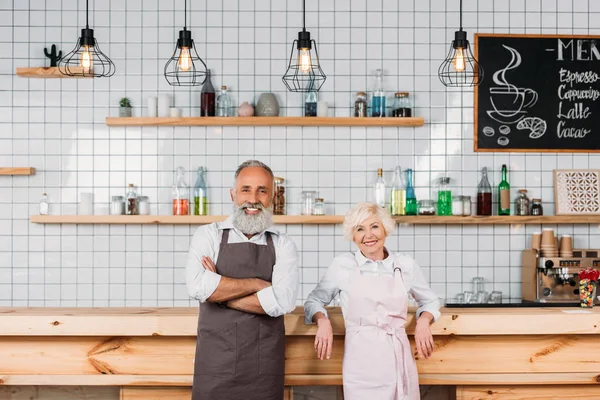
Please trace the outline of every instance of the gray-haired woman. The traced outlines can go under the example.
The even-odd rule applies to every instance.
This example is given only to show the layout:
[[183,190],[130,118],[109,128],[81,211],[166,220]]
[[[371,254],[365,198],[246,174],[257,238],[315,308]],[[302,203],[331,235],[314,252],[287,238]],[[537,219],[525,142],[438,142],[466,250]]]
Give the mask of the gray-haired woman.
[[344,396],[348,400],[376,399],[380,400],[419,399],[418,372],[404,327],[407,319],[408,293],[412,295],[418,304],[415,340],[418,353],[427,359],[435,349],[430,328],[430,323],[439,317],[440,302],[428,285],[419,267],[413,258],[399,253],[390,253],[385,246],[385,238],[394,230],[395,222],[386,210],[373,203],[360,203],[346,214],[344,222],[344,236],[355,243],[359,249],[354,253],[344,254],[335,258],[321,281],[309,295],[305,305],[306,323],[316,322],[318,326],[314,347],[320,359],[331,357],[333,338],[331,325],[324,307],[338,295],[345,322],[346,332],[343,365]]

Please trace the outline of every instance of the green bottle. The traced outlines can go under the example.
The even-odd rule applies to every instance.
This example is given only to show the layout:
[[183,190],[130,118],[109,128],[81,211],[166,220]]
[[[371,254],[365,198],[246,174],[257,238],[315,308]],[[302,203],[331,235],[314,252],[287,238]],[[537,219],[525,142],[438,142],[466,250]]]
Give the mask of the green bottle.
[[507,180],[507,168],[504,163],[502,166],[502,180],[498,187],[498,215],[510,215],[511,202],[510,195],[510,186]]
[[413,170],[409,168],[406,171],[407,178],[406,193],[406,215],[417,215],[417,201],[412,181]]
[[205,178],[205,171],[203,167],[198,167],[197,172],[197,179],[195,183],[194,190],[194,215],[208,215],[207,194],[207,190]]

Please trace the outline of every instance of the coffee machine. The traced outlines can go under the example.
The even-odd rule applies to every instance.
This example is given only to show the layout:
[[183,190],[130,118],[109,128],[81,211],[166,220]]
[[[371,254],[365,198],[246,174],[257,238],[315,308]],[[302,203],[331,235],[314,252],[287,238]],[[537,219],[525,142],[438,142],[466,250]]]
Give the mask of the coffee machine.
[[[579,303],[579,279],[578,274],[581,269],[591,268],[600,270],[600,250],[573,249],[573,257],[542,257],[536,249],[525,249],[522,253],[522,300],[543,303]],[[598,304],[599,300],[595,298],[593,303]]]

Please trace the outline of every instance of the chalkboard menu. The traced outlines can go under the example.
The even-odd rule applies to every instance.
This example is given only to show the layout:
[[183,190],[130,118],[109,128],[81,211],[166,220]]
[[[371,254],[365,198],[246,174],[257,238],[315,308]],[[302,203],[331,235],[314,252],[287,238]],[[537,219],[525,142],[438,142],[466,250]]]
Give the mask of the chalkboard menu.
[[475,138],[475,151],[508,152],[600,152],[600,36],[475,34],[475,54],[486,75],[480,85],[475,88]]

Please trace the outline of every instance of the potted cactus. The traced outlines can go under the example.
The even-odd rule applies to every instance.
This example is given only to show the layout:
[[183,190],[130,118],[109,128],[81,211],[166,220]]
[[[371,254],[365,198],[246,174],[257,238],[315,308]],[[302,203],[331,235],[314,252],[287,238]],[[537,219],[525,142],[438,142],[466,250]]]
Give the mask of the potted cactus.
[[119,117],[131,117],[132,115],[131,106],[131,102],[129,98],[128,97],[125,97],[121,98],[119,103],[120,107],[119,112]]

